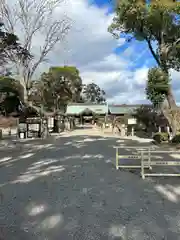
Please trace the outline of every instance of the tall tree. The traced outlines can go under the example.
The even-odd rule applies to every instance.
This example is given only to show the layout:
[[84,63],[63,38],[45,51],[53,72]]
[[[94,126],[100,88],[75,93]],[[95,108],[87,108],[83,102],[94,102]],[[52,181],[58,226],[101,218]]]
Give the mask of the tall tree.
[[25,61],[26,59],[30,59],[31,57],[29,52],[21,46],[16,35],[9,32],[4,29],[4,25],[1,21],[0,23],[0,75],[7,75],[7,65],[11,59],[10,58],[10,54],[13,54],[17,59],[22,59],[22,61]]
[[[171,86],[170,81],[169,69],[172,68],[179,70],[180,66],[180,50],[179,46],[180,32],[180,24],[179,20],[180,6],[176,1],[171,4],[165,4],[165,1],[152,1],[151,4],[139,4],[140,1],[136,0],[123,0],[118,2],[116,9],[116,14],[110,27],[109,31],[117,37],[119,37],[121,32],[126,34],[128,42],[134,39],[141,41],[145,41],[156,62],[159,69],[162,73],[162,77],[158,81],[162,80],[162,91],[160,91],[159,86],[156,90],[158,89],[159,93],[162,92],[161,98],[164,94],[164,101],[161,105],[162,109],[168,118],[168,119],[172,119],[169,122],[173,131],[174,136],[179,127],[178,125],[179,119],[176,118],[179,116],[177,113],[175,119],[173,114],[178,111],[175,100],[173,95]],[[157,86],[156,78],[153,79],[153,84]],[[167,103],[166,111],[164,107],[164,102]],[[166,86],[163,85],[165,83],[164,79],[168,79],[168,83],[166,80]],[[152,86],[152,77],[151,82],[150,86]],[[163,90],[167,87],[166,91]],[[150,72],[149,76],[152,74]]]
[[95,103],[104,103],[106,102],[105,95],[105,91],[101,89],[98,85],[94,83],[89,83],[91,84],[84,85],[83,91],[82,93],[83,97],[82,95],[84,101],[86,102]]
[[[79,74],[79,71],[76,67],[72,66],[64,66],[62,67],[52,67],[50,68],[48,73],[43,73],[39,82],[38,91],[34,91],[34,97],[38,95],[39,96],[41,96],[41,100],[44,105],[48,108],[52,110],[61,108],[65,108],[66,106],[69,102],[78,102],[80,98],[80,94],[82,89],[82,80]],[[32,92],[32,96],[33,98],[33,94]]]
[[[66,15],[61,13],[57,16],[56,10],[62,8],[61,3],[65,2],[62,0],[52,0],[54,1],[44,0],[39,1],[33,0],[16,0],[14,5],[11,1],[2,0],[0,8],[0,14],[7,30],[12,33],[16,33],[21,28],[22,41],[22,45],[25,49],[33,54],[34,58],[24,60],[24,59],[17,60],[17,56],[12,52],[10,56],[11,60],[14,64],[16,69],[16,74],[21,83],[24,88],[24,102],[28,102],[28,97],[32,78],[39,65],[43,63],[47,59],[48,55],[54,48],[58,43],[62,43],[69,31],[71,25],[71,21]],[[37,44],[37,39],[39,39],[40,45],[38,48]]]

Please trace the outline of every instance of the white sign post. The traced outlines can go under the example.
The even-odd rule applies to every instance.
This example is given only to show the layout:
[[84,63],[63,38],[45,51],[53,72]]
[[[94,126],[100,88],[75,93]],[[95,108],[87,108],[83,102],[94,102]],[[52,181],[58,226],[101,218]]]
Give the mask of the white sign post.
[[133,125],[137,124],[137,120],[134,118],[129,118],[128,121],[128,125]]

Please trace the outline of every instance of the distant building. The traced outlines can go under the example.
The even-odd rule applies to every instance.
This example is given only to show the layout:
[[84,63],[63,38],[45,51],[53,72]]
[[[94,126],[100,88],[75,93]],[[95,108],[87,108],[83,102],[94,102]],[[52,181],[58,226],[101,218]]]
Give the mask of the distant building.
[[[72,103],[67,106],[66,112],[66,116],[72,116],[76,118],[76,120],[83,124],[86,122],[93,123],[98,122],[96,123],[101,122],[100,120],[101,118],[103,123],[104,122],[108,123],[110,119],[110,122],[114,122],[113,119],[116,119],[116,125],[118,124],[122,126],[126,129],[127,132],[130,132],[131,135],[134,135],[134,131],[137,127],[143,125],[138,122],[136,118],[137,114],[137,109],[143,106],[148,107],[153,109],[153,106],[149,104],[103,104],[81,103]],[[162,122],[162,117],[161,122],[156,123],[159,127],[159,131],[167,131],[165,130],[168,126],[168,122],[165,118]]]
[[67,106],[66,114],[69,115],[77,116],[84,115],[89,115],[93,114],[98,115],[104,115],[109,114],[107,115],[122,116],[127,114],[129,115],[133,115],[134,112],[135,114],[136,109],[143,105],[139,105],[141,104],[133,105],[128,105],[124,104],[120,105],[115,105],[109,104],[111,105],[105,104],[100,104],[82,103],[72,103]]
[[104,115],[108,114],[108,105],[106,104],[97,104],[81,103],[72,103],[67,106],[66,115],[72,115],[76,116],[85,115],[91,115],[93,114]]

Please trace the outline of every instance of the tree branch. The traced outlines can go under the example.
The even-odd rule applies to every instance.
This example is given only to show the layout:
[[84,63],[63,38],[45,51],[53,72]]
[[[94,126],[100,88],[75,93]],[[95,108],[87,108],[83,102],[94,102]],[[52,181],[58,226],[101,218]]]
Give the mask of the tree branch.
[[39,65],[39,64],[43,62],[45,58],[48,54],[54,47],[58,42],[62,41],[67,34],[70,28],[70,26],[66,20],[62,20],[62,21],[55,22],[50,26],[46,36],[44,45],[42,48],[41,53],[39,58],[33,65],[31,69],[30,78],[31,78]]
[[150,39],[146,38],[145,39],[148,45],[150,51],[156,61],[159,67],[160,66],[161,66],[160,60],[159,59],[152,46],[151,41]]

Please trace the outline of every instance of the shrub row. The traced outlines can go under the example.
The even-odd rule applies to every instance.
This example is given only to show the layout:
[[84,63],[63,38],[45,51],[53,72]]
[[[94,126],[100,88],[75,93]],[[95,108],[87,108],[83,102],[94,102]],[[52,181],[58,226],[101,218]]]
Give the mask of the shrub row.
[[[169,137],[170,137],[168,133],[166,132],[158,132],[154,134],[153,138],[155,142],[160,143],[169,141]],[[180,143],[180,133],[178,134],[172,138],[171,143]]]
[[154,134],[153,138],[155,142],[160,143],[165,142],[169,140],[169,134],[166,132],[158,132]]
[[180,143],[180,134],[177,134],[176,137],[175,135],[171,141],[173,143]]

